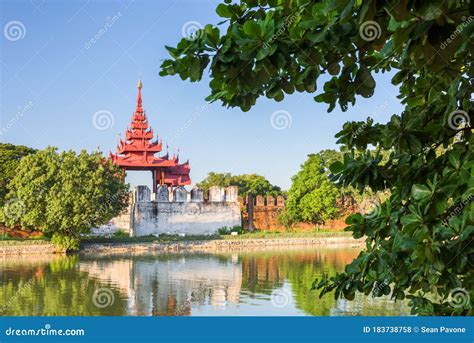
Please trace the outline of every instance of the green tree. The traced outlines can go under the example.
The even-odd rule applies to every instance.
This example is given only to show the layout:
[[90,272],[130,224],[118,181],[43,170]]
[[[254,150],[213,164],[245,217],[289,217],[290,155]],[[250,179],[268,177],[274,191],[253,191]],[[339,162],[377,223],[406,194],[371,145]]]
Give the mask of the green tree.
[[120,213],[127,203],[128,195],[128,186],[122,181],[119,169],[99,153],[88,154],[84,151],[78,154],[72,151],[57,153],[56,149],[51,147],[21,159],[15,177],[9,182],[8,206],[4,206],[3,213],[8,225],[20,224],[25,227],[38,229],[48,234],[52,234],[55,242],[63,242],[74,247],[74,239],[78,239],[80,234],[89,232],[90,228],[105,224],[112,218]]
[[32,154],[36,152],[36,150],[22,145],[17,146],[12,144],[4,143],[0,143],[0,207],[4,205],[5,197],[7,193],[7,186],[11,179],[15,176],[20,159],[25,156]]
[[[393,71],[392,83],[399,86],[399,99],[405,106],[402,113],[393,115],[388,123],[376,123],[370,118],[365,122],[348,122],[336,136],[345,149],[344,159],[332,168],[340,184],[363,190],[369,187],[375,192],[389,188],[391,196],[380,207],[375,216],[354,215],[347,221],[354,237],[367,237],[367,248],[342,273],[314,284],[324,292],[335,291],[335,296],[354,300],[356,291],[377,295],[390,292],[395,299],[409,298],[413,314],[471,314],[474,297],[473,263],[474,259],[474,161],[472,128],[473,106],[472,100],[474,69],[472,62],[474,23],[473,3],[466,0],[440,0],[424,1],[330,0],[318,2],[307,0],[243,0],[238,4],[227,0],[215,10],[226,22],[223,35],[218,27],[208,24],[191,39],[182,39],[176,47],[166,47],[173,58],[163,61],[161,75],[178,75],[183,79],[199,81],[206,67],[210,67],[210,101],[220,100],[225,106],[238,106],[246,112],[261,95],[281,102],[286,92],[316,92],[316,83],[322,73],[331,75],[314,99],[327,104],[331,112],[338,103],[343,111],[356,102],[357,97],[372,97],[376,84],[372,74]],[[391,151],[389,161],[383,165],[381,154],[368,152],[369,147]]]
[[309,155],[307,161],[301,166],[301,170],[292,178],[292,184],[288,192],[288,197],[285,210],[281,215],[282,223],[289,224],[302,221],[322,225],[329,220],[337,217],[340,213],[340,207],[338,204],[338,199],[341,194],[338,188],[329,178],[329,174],[328,165],[324,157],[329,155],[327,150],[321,154],[313,154]]
[[230,186],[238,186],[238,194],[245,197],[249,191],[256,195],[272,195],[274,196],[283,194],[280,187],[273,185],[263,176],[256,174],[250,174],[232,175],[229,173],[219,173],[209,172],[207,177],[196,185],[206,191],[213,186],[225,187]]

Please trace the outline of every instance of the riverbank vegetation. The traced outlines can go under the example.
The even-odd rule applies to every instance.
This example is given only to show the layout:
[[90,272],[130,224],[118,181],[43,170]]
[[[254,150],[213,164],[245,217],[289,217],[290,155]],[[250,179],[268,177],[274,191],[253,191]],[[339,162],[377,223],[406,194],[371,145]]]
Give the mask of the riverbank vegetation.
[[[220,240],[225,239],[225,240],[266,239],[301,238],[315,238],[338,237],[351,237],[351,233],[343,231],[338,231],[321,229],[301,232],[296,231],[292,232],[284,231],[285,232],[273,231],[261,231],[247,232],[237,235],[226,234],[204,235],[171,235],[165,234],[157,236],[129,237],[131,236],[120,234],[115,234],[107,237],[103,236],[85,236],[80,239],[80,244],[89,243],[161,243],[176,242]],[[0,245],[42,244],[55,243],[45,237],[40,238],[22,239],[10,239],[0,240]]]
[[[329,113],[338,105],[345,112],[361,97],[371,98],[376,90],[375,74],[391,72],[392,84],[398,86],[398,98],[405,107],[401,113],[393,114],[387,123],[377,123],[369,117],[366,121],[348,121],[335,136],[344,153],[343,160],[333,163],[330,169],[337,183],[345,187],[350,186],[361,192],[368,188],[375,192],[389,191],[391,195],[370,214],[353,214],[347,220],[354,237],[367,239],[366,249],[341,273],[320,278],[312,285],[323,293],[334,292],[335,296],[353,300],[358,292],[380,296],[388,294],[395,300],[409,299],[413,315],[466,315],[472,313],[474,302],[473,262],[474,258],[474,202],[470,201],[474,193],[474,137],[472,128],[474,107],[472,100],[474,71],[471,40],[474,36],[473,8],[468,1],[377,2],[372,0],[352,1],[268,1],[242,0],[239,4],[226,0],[215,8],[222,21],[219,25],[207,25],[190,39],[184,38],[174,46],[166,46],[171,57],[162,63],[160,75],[179,75],[183,80],[200,81],[204,72],[208,72],[210,90],[209,101],[220,101],[224,106],[250,110],[261,96],[280,101],[293,92],[317,93],[313,100],[327,104]],[[384,163],[381,151],[390,151],[389,161]],[[325,83],[318,90],[318,83]]]
[[284,194],[280,187],[272,184],[263,176],[256,174],[247,174],[233,175],[230,173],[221,173],[211,172],[200,182],[196,184],[206,192],[213,186],[224,187],[233,186],[237,186],[239,195],[245,198],[250,191],[254,195],[260,195],[264,196],[269,195],[276,196]]
[[14,176],[8,180],[7,188],[8,192],[5,198],[5,203],[0,212],[0,221],[12,227],[16,225],[41,231],[50,239],[52,243],[68,250],[77,250],[81,234],[88,233],[90,229],[106,223],[121,212],[127,204],[128,198],[128,186],[123,181],[120,169],[102,156],[99,152],[89,154],[84,151],[78,154],[72,151],[58,153],[56,149],[51,147],[23,157],[15,167]]

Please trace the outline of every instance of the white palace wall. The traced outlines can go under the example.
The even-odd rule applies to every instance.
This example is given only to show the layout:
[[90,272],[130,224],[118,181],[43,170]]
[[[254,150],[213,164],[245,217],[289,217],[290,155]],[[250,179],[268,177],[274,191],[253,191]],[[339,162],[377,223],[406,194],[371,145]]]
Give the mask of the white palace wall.
[[204,201],[203,191],[195,188],[191,192],[187,192],[183,187],[176,187],[170,195],[167,187],[159,187],[156,194],[152,193],[147,186],[139,186],[135,188],[129,210],[111,221],[117,229],[121,229],[136,237],[149,235],[170,234],[203,235],[216,233],[219,228],[225,227],[241,226],[241,218],[240,207],[237,197],[237,189],[233,186],[227,188],[211,187],[208,201]]

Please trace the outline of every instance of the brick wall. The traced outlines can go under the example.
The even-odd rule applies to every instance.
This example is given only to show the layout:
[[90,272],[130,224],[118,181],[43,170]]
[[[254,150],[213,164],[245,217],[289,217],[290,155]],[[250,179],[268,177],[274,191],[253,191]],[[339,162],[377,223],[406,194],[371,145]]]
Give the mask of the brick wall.
[[[286,229],[278,220],[278,216],[285,208],[283,197],[278,196],[276,200],[273,196],[262,197],[260,195],[254,198],[253,223],[255,230],[274,231],[286,231]],[[345,218],[353,211],[348,211],[345,215],[338,219],[332,220],[326,223],[323,227],[325,229],[342,230],[347,226],[345,223]],[[316,226],[315,224],[302,222],[294,225],[293,228],[299,231],[312,231]],[[244,220],[244,227],[248,229],[248,213],[244,212],[243,218]],[[239,197],[239,201],[242,207],[247,205],[247,199],[243,199]]]

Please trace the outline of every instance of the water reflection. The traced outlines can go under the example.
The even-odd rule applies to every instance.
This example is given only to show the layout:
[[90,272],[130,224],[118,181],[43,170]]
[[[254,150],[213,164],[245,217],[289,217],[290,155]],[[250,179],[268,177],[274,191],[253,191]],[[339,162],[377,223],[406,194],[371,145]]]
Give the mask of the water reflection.
[[[132,315],[136,316],[215,315],[390,315],[408,314],[408,310],[405,304],[384,299],[375,299],[359,294],[354,301],[336,300],[329,294],[320,299],[317,293],[309,290],[313,280],[325,273],[332,274],[343,269],[358,253],[358,249],[350,248],[324,249],[314,248],[310,250],[273,250],[269,251],[209,254],[199,253],[177,254],[149,254],[94,257],[90,256],[55,256],[3,258],[0,263],[0,298],[2,302],[0,309],[2,315]],[[105,288],[112,291],[113,300],[104,307],[97,306],[94,292]]]

